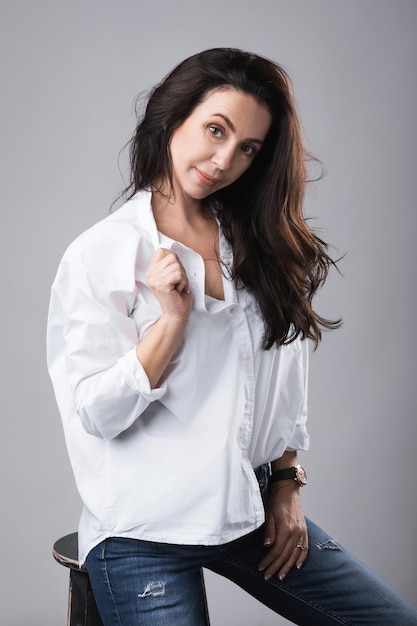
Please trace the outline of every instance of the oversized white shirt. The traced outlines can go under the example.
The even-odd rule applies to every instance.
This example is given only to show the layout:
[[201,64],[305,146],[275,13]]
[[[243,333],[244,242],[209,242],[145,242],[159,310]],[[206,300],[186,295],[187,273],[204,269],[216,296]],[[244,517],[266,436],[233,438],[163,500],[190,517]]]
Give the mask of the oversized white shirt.
[[[261,348],[264,326],[257,303],[247,289],[238,289],[223,271],[224,302],[204,295],[204,262],[199,254],[158,232],[152,212],[150,191],[141,191],[114,213],[79,236],[64,253],[52,290],[48,322],[48,365],[63,423],[68,452],[83,506],[79,529],[79,559],[82,564],[91,548],[108,536],[122,536],[166,543],[215,545],[228,542],[259,527],[264,522],[264,510],[253,468],[278,458],[288,449],[307,449],[306,411],[308,352],[306,340],[266,351]],[[152,390],[146,373],[136,355],[136,346],[162,312],[145,279],[146,270],[157,247],[169,248],[179,256],[187,274],[194,301],[187,328],[158,388]],[[232,265],[232,251],[220,229],[220,256],[224,269]]]

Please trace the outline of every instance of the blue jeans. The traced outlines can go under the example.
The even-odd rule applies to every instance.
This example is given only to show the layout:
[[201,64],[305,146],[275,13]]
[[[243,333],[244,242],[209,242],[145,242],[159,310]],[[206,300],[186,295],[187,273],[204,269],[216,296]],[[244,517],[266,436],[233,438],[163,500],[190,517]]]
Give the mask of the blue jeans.
[[231,580],[271,609],[294,623],[307,626],[348,625],[406,626],[417,625],[417,611],[382,582],[363,565],[315,524],[307,520],[309,539],[309,554],[301,570],[293,569],[282,582],[275,576],[266,582],[258,569],[258,564],[267,549],[263,547],[263,528],[227,544],[218,546],[190,546],[167,544],[117,537],[104,540],[88,554],[87,565],[95,598],[105,626],[204,626],[204,599],[200,568],[205,567]]

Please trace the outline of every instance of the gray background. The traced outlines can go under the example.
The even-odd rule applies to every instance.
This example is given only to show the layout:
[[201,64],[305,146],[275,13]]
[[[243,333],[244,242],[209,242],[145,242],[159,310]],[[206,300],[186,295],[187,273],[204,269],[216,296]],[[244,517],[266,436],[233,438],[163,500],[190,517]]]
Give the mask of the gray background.
[[[255,2],[212,0],[208,3],[119,0],[48,0],[3,2],[0,6],[1,112],[1,349],[1,550],[0,623],[9,626],[55,626],[66,623],[67,572],[53,561],[50,548],[57,537],[76,530],[80,506],[66,454],[61,427],[45,365],[44,335],[50,285],[63,250],[77,234],[104,216],[123,184],[118,168],[118,153],[134,127],[133,100],[136,93],[151,86],[186,56],[205,48],[222,45],[250,49],[280,61],[293,77],[309,148],[324,162],[327,175],[308,196],[308,210],[323,237],[335,244],[334,255],[347,253],[340,265],[344,278],[334,273],[316,303],[323,315],[345,317],[342,330],[327,335],[311,363],[310,408],[311,451],[302,458],[310,473],[310,485],[304,492],[305,511],[413,603],[417,603],[416,483],[415,452],[417,442],[415,352],[415,239],[417,3],[413,0],[259,0]],[[206,576],[213,626],[287,624],[216,576]],[[121,171],[126,171],[126,157],[120,158]]]

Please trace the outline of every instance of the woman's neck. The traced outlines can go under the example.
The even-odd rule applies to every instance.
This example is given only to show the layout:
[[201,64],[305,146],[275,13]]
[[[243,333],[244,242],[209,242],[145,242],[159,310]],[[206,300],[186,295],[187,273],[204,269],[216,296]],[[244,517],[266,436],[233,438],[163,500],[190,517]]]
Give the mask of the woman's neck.
[[195,219],[199,219],[203,213],[201,204],[201,200],[198,200],[176,190],[165,184],[153,187],[152,192],[152,207],[155,217],[158,216],[160,217],[172,215],[178,220],[191,224]]

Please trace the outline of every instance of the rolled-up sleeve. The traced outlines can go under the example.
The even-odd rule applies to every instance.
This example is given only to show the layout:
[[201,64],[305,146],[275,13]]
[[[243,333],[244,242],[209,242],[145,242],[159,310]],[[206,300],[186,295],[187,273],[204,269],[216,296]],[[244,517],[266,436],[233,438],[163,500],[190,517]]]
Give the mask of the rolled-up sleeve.
[[165,386],[151,390],[148,377],[136,355],[136,346],[140,340],[135,322],[130,316],[137,290],[135,274],[137,247],[126,241],[122,247],[109,240],[106,245],[95,246],[88,233],[69,247],[61,262],[52,289],[48,321],[48,365],[55,388],[61,386],[63,376],[70,391],[76,412],[86,432],[102,439],[114,438],[133,424],[151,402],[162,397],[165,392]]

